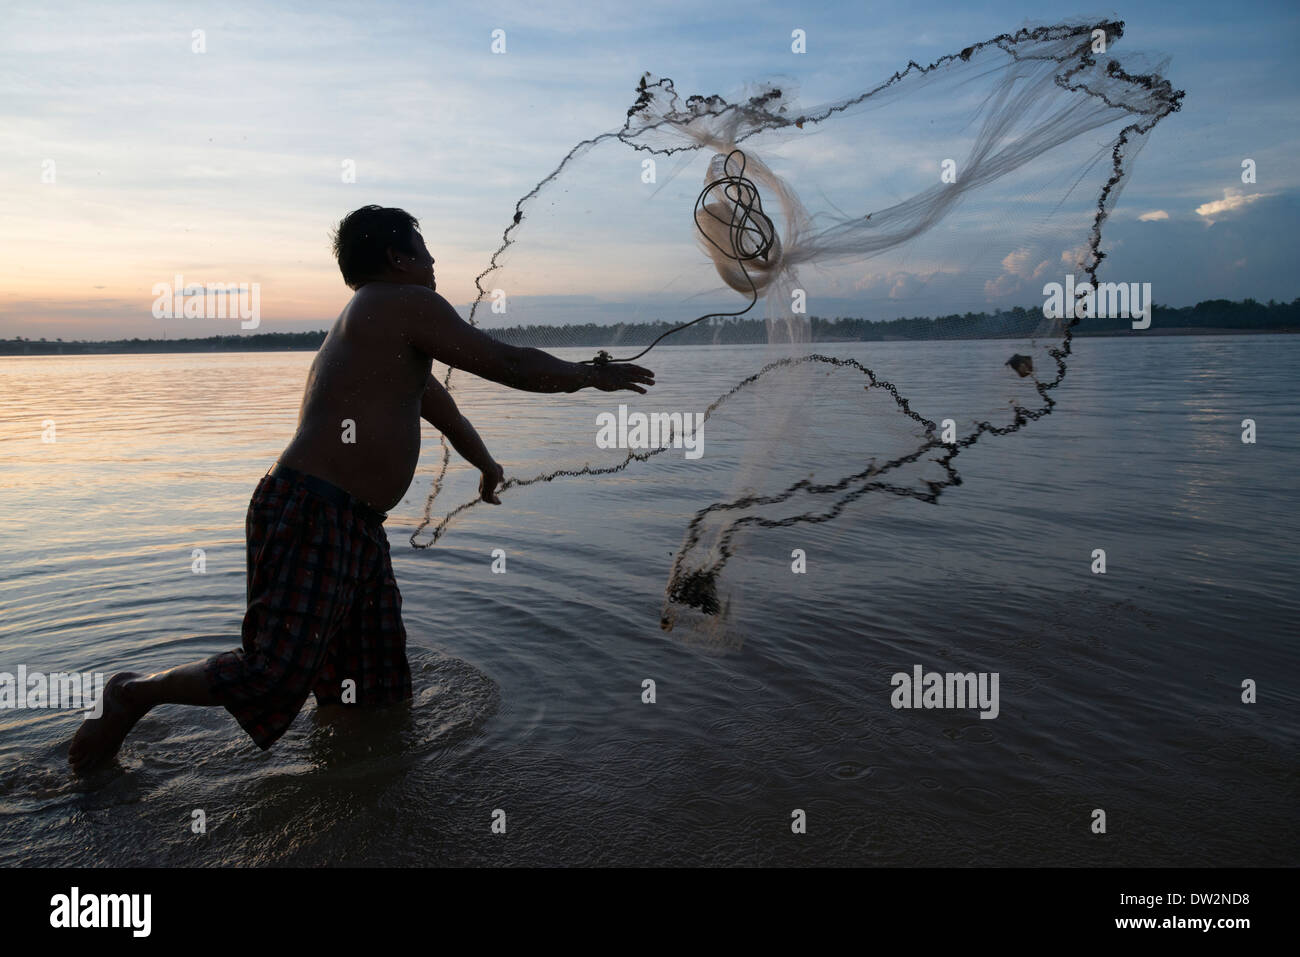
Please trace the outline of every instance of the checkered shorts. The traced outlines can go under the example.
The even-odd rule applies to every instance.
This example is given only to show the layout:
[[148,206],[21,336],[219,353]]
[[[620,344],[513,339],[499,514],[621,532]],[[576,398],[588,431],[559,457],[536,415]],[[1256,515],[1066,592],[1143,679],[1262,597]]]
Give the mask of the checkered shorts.
[[347,504],[337,504],[299,483],[267,473],[259,482],[247,510],[247,608],[242,627],[242,648],[210,658],[205,671],[213,694],[262,749],[267,749],[284,734],[312,692],[319,703],[389,704],[411,698],[411,677],[405,653],[406,634],[401,618],[401,599],[392,570],[387,534],[379,521],[364,517]]

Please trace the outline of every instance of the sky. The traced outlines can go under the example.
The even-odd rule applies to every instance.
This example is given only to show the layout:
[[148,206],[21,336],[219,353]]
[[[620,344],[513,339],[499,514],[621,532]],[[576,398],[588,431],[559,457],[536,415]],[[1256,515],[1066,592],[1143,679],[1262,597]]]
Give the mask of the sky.
[[[261,332],[328,328],[350,296],[329,251],[329,231],[348,210],[370,203],[404,207],[418,216],[437,263],[439,291],[460,308],[475,298],[474,277],[485,268],[518,201],[578,141],[621,126],[641,73],[672,77],[679,92],[733,96],[745,84],[775,77],[793,79],[808,103],[851,95],[915,59],[924,62],[1029,23],[1114,17],[1126,21],[1126,42],[1170,57],[1165,75],[1186,94],[1181,111],[1163,120],[1141,153],[1108,231],[1109,269],[1152,282],[1156,302],[1177,307],[1210,298],[1290,300],[1300,295],[1295,236],[1300,220],[1300,69],[1296,62],[1300,6],[1293,3],[1134,2],[1109,10],[1064,3],[696,3],[490,2],[329,4],[311,3],[19,3],[7,5],[0,41],[0,336],[56,339],[169,338],[240,333],[236,319],[158,319],[151,314],[156,284],[174,281],[258,283]],[[556,300],[590,291],[576,268],[537,278],[520,293]],[[580,265],[599,269],[604,251],[557,238]],[[789,48],[792,28],[806,30],[808,53],[795,57]],[[953,300],[935,307],[978,312],[987,302]],[[1244,157],[1256,161],[1256,183],[1240,182]],[[506,54],[492,53],[492,32],[505,30]],[[607,316],[655,318],[642,307]],[[833,311],[852,315],[847,298]]]

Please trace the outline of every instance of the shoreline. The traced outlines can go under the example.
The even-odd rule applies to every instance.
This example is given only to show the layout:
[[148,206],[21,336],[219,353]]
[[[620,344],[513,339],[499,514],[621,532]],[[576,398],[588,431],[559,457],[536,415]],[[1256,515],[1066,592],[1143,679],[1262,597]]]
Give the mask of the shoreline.
[[[246,347],[239,340],[252,337],[229,336],[230,343],[212,342],[208,339],[139,340],[139,345],[124,349],[121,340],[55,342],[0,340],[0,357],[14,357],[92,355],[160,355],[179,354],[316,352],[320,345]],[[1300,333],[1300,328],[1262,329],[1236,329],[1220,327],[1152,328],[1139,331],[1123,330],[1076,331],[1073,339],[1110,338],[1177,338],[1191,336],[1287,335]],[[958,337],[908,337],[896,336],[866,339],[847,337],[817,337],[811,344],[996,341],[1049,338],[1012,334],[1001,336]],[[697,348],[715,346],[767,346],[765,342],[675,343],[664,341],[660,346],[675,348]],[[639,348],[645,344],[592,342],[566,344],[548,348]]]

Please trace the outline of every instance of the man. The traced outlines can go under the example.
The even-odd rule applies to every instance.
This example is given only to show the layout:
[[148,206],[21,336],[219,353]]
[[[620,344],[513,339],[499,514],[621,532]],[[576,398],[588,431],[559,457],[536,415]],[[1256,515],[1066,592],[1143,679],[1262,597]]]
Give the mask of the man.
[[448,393],[431,374],[432,359],[513,388],[533,392],[572,392],[585,387],[645,393],[654,373],[633,364],[572,364],[535,349],[505,345],[468,325],[436,291],[433,263],[414,217],[400,209],[367,206],[344,217],[334,236],[334,251],[345,281],[355,292],[321,346],[309,371],[296,435],[253,493],[247,516],[248,608],[242,624],[242,648],[152,675],[116,673],[104,687],[102,717],[84,720],[69,748],[69,763],[80,773],[113,757],[135,723],[155,705],[169,703],[226,707],[259,747],[267,750],[287,729],[311,693],[319,704],[385,705],[408,700],[412,693],[398,593],[382,521],[410,486],[419,455],[421,417],[440,430],[461,455],[481,472],[480,495],[493,505],[504,474]]

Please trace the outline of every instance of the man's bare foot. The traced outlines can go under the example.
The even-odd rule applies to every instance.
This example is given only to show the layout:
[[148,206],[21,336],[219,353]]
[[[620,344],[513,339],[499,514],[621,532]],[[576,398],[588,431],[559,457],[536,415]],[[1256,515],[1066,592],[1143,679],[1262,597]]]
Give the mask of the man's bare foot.
[[148,709],[135,703],[122,686],[129,680],[139,676],[135,673],[126,672],[113,675],[102,690],[103,710],[99,718],[84,718],[69,747],[68,758],[73,770],[78,773],[89,771],[110,759],[117,753],[130,730]]

